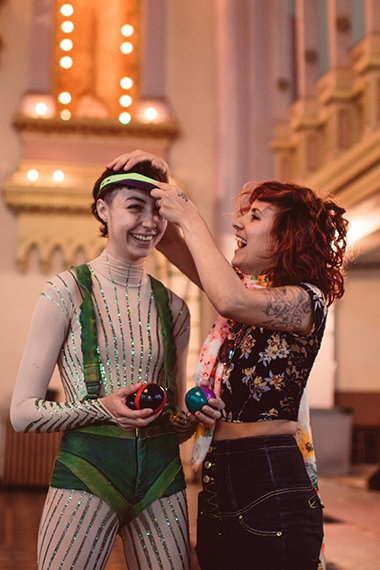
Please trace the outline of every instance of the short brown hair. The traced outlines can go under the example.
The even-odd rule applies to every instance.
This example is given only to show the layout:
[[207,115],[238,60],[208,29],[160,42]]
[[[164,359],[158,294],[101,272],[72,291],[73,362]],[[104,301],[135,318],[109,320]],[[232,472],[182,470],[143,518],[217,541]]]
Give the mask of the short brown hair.
[[[101,223],[100,232],[103,237],[108,237],[108,232],[107,223],[100,218],[97,211],[97,202],[99,198],[103,199],[110,205],[115,195],[115,191],[119,190],[124,187],[133,188],[125,183],[115,182],[117,183],[107,185],[103,190],[99,192],[100,185],[103,180],[109,176],[116,174],[123,174],[127,171],[123,169],[118,170],[106,169],[95,183],[92,191],[93,199],[91,210],[96,219]],[[161,182],[168,182],[167,174],[157,169],[152,167],[150,161],[142,161],[133,166],[128,172],[132,172],[139,173]]]

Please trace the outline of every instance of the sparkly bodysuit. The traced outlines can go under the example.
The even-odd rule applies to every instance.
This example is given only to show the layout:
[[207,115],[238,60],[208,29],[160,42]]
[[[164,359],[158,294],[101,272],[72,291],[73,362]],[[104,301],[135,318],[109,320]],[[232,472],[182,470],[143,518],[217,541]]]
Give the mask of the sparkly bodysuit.
[[[67,270],[47,283],[36,306],[26,347],[20,367],[12,402],[11,416],[14,427],[19,431],[51,432],[91,426],[96,423],[115,424],[113,417],[98,399],[86,400],[86,385],[84,380],[79,318],[82,295],[73,272]],[[151,504],[130,524],[121,525],[117,515],[103,499],[84,490],[60,489],[50,487],[40,527],[39,542],[39,568],[68,568],[75,564],[81,568],[104,568],[113,545],[117,532],[121,533],[129,568],[158,568],[168,560],[171,566],[187,569],[189,555],[186,501],[184,491],[158,499]],[[129,266],[104,253],[89,264],[92,274],[93,292],[100,357],[101,388],[100,397],[107,395],[121,387],[140,382],[162,382],[164,350],[160,324],[149,278],[141,265]],[[186,353],[189,336],[189,315],[186,303],[168,290],[169,302],[173,317],[179,374],[184,374]],[[45,394],[56,363],[58,367],[65,396],[64,402],[52,402],[45,400]]]

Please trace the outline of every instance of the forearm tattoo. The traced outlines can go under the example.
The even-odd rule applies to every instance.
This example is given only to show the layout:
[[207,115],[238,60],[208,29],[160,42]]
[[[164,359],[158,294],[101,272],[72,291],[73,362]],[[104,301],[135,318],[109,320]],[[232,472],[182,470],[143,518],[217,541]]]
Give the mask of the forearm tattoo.
[[263,319],[262,326],[282,330],[291,330],[296,331],[301,329],[305,321],[305,318],[309,317],[312,310],[311,302],[307,293],[303,289],[297,288],[281,287],[277,287],[266,292],[268,296],[267,307],[262,311],[269,318]]

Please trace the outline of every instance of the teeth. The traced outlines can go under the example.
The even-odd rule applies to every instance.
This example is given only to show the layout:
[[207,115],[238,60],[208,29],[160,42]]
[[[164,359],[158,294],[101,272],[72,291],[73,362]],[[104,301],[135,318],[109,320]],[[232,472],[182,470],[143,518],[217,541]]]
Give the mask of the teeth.
[[133,234],[134,237],[139,240],[143,241],[148,242],[152,240],[154,236],[152,235],[151,235]]
[[236,240],[239,248],[243,247],[247,245],[247,241],[244,239],[238,236],[236,236]]

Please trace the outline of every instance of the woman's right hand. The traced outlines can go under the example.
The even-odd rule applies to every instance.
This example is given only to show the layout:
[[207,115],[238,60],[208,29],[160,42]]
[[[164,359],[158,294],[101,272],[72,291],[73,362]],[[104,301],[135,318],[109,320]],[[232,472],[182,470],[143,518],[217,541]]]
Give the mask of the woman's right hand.
[[153,167],[165,174],[169,177],[169,167],[167,163],[160,157],[150,153],[140,150],[136,150],[132,152],[124,154],[110,161],[106,166],[108,169],[119,170],[123,168],[126,172],[137,164],[144,161],[149,161]]
[[144,427],[148,425],[159,416],[161,412],[155,413],[149,408],[141,410],[131,410],[126,404],[126,400],[129,395],[135,393],[143,383],[138,383],[131,386],[121,388],[110,394],[109,395],[99,399],[99,401],[110,413],[119,427],[125,431],[129,431],[138,428]]

